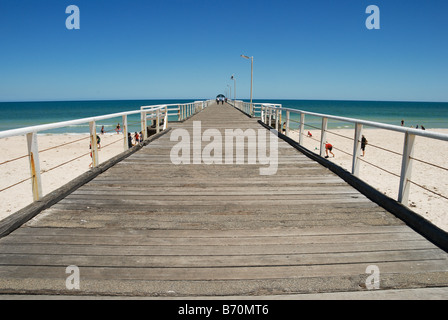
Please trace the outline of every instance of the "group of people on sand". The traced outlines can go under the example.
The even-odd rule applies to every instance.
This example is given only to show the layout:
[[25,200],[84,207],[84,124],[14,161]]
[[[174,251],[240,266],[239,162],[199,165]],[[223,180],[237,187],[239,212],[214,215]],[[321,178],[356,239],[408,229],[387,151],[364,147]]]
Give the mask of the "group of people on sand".
[[[141,131],[139,132],[135,132],[133,136],[129,131],[128,136],[128,148],[132,148],[134,146],[142,143],[143,141],[143,135]],[[97,140],[97,146],[98,150],[101,150],[101,139],[99,135],[96,136]],[[118,135],[121,131],[121,127],[119,122],[114,130],[117,132]],[[105,134],[104,126],[102,126],[101,130],[101,134]],[[93,165],[93,161],[92,161],[89,166],[90,169]],[[89,147],[90,151],[92,147],[91,143],[90,142]],[[92,159],[92,151],[91,151],[90,152],[90,156]]]
[[[143,142],[143,135],[141,131],[139,132],[134,132],[134,137],[129,131],[128,134],[128,138],[127,136],[128,142],[128,148],[132,148],[134,146],[139,144]],[[120,123],[118,123],[115,130],[117,133],[118,135],[121,131],[121,128]]]
[[[427,129],[422,125],[420,125],[420,129],[425,130]],[[401,120],[401,126],[404,126],[404,120]],[[416,129],[419,129],[419,125],[416,125]],[[409,128],[413,128],[413,126],[412,126]]]
[[128,134],[128,148],[132,148],[134,146],[139,144],[143,142],[143,136],[142,132],[135,132],[133,138],[130,132]]

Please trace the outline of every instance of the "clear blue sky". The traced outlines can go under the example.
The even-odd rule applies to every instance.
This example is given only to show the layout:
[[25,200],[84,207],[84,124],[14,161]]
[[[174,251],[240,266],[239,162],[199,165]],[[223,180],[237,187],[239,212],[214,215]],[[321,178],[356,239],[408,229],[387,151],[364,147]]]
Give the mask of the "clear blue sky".
[[[234,84],[229,78],[235,73],[238,98],[248,98],[250,91],[250,61],[240,58],[241,54],[254,56],[254,99],[302,99],[448,101],[448,1],[444,0],[306,0],[245,0],[134,0],[130,1],[118,0],[0,0],[0,101],[115,99],[212,98]],[[374,4],[380,8],[380,30],[368,30],[365,25],[367,6]],[[64,24],[68,16],[65,12],[68,5],[77,5],[80,10],[80,30],[68,30]]]

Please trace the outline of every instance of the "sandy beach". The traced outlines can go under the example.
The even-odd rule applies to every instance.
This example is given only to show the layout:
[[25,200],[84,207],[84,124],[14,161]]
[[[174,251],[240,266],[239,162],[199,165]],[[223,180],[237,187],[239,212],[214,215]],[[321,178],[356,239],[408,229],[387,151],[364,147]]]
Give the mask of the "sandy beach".
[[[88,134],[52,134],[38,136],[39,151],[57,147],[40,153],[40,162],[42,174],[42,184],[44,195],[58,188],[88,170],[91,159],[89,153],[89,141]],[[390,173],[399,175],[401,166],[401,155],[403,148],[404,135],[396,132],[374,129],[364,129],[364,134],[368,142],[360,169],[360,178],[393,199],[397,199],[399,178]],[[447,200],[440,197],[415,185],[412,185],[409,204],[412,209],[444,230],[448,231],[448,217],[446,208]],[[414,161],[412,175],[412,180],[432,191],[448,196],[448,171]],[[330,154],[330,160],[350,171],[352,164],[351,155],[353,151],[353,141],[354,129],[334,129],[327,132],[327,139],[333,146],[334,159]],[[0,193],[0,220],[31,203],[32,199],[30,181],[28,180]],[[445,167],[448,156],[448,149],[445,142],[420,137],[416,137],[414,157]],[[29,166],[27,157],[0,165],[0,173],[1,179],[0,190],[29,177]],[[27,152],[26,140],[24,136],[0,139],[0,163],[19,157],[25,156]],[[107,160],[123,151],[123,135],[113,133],[101,135],[101,149],[99,153],[100,162]],[[310,130],[313,137],[304,137],[304,146],[314,152],[319,153],[320,130]],[[291,137],[298,141],[298,131],[291,131]],[[448,129],[436,129],[437,132],[448,133]],[[378,169],[374,166],[382,167],[389,172]],[[67,162],[78,157],[78,159]]]

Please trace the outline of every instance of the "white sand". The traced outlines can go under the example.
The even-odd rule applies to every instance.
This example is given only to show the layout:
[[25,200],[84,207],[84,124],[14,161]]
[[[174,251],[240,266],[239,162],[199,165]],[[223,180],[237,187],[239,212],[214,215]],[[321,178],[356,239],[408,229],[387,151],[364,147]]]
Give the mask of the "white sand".
[[[42,175],[42,182],[44,195],[63,185],[88,170],[91,159],[89,155],[89,139],[87,135],[38,135],[39,150],[61,145],[68,142],[83,139],[81,141],[48,151],[40,153],[41,170],[45,171]],[[373,129],[364,129],[364,133],[369,143],[366,149],[365,160],[399,175],[401,166],[401,156],[375,148],[378,146],[402,154],[404,135],[397,132]],[[410,205],[412,209],[443,229],[448,231],[447,200],[416,186],[412,184],[410,196]],[[439,169],[414,161],[412,180],[436,192],[448,196],[448,171]],[[29,180],[0,193],[0,220],[32,202],[31,187]],[[361,161],[360,172],[360,178],[392,198],[397,199],[399,178]],[[328,142],[333,144],[335,157],[328,159],[350,171],[352,163],[351,156],[343,153],[343,151],[352,154],[354,130],[347,129],[329,130],[327,137]],[[433,163],[443,167],[447,167],[448,152],[448,143],[441,141],[417,137],[415,144],[414,157]],[[29,166],[27,158],[0,165],[0,190],[17,182],[29,177]],[[26,138],[23,136],[0,139],[0,163],[27,154]],[[106,134],[101,136],[103,146],[99,154],[100,162],[107,160],[123,151],[123,136],[115,134]],[[310,150],[319,153],[320,130],[311,130],[313,138],[304,137],[304,146]],[[86,155],[56,169],[49,170],[56,166],[86,153]],[[298,132],[292,132],[290,136],[298,141]],[[433,130],[448,134],[448,129]],[[351,138],[347,139],[336,135],[334,133]]]

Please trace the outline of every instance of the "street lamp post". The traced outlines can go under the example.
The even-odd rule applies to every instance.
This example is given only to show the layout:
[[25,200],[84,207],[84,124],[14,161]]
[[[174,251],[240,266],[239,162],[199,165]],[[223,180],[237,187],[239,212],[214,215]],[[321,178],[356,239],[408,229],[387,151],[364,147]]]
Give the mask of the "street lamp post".
[[236,101],[236,80],[233,74],[231,77],[231,80],[234,80],[234,101]]
[[253,57],[254,56],[250,57],[244,55],[242,55],[240,56],[246,59],[250,59],[251,61],[251,81],[250,98],[250,108],[251,116],[253,113],[252,97],[253,87]]

